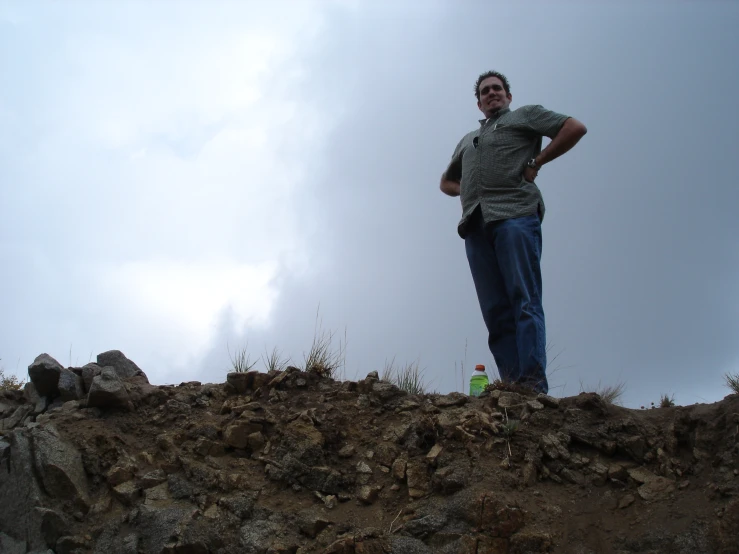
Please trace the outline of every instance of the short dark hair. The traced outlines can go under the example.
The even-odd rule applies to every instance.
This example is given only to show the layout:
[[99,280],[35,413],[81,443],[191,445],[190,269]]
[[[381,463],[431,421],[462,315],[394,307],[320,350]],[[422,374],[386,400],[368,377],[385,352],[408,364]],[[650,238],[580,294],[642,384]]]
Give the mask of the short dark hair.
[[475,84],[475,95],[479,102],[480,98],[480,94],[479,87],[482,81],[491,77],[495,77],[499,79],[502,83],[507,95],[510,94],[510,87],[509,83],[507,79],[503,74],[496,71],[487,71],[479,76]]

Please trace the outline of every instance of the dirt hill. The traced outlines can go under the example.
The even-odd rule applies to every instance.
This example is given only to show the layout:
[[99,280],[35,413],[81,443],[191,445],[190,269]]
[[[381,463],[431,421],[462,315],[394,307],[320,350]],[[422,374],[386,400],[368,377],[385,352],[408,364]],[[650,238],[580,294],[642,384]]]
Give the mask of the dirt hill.
[[0,499],[0,553],[9,554],[32,552],[123,554],[288,553],[365,554],[684,553],[739,553],[739,394],[710,405],[633,410],[606,404],[594,393],[559,399],[491,389],[478,399],[461,394],[411,396],[373,374],[358,382],[339,382],[294,368],[272,373],[231,373],[224,384],[184,383],[178,386],[153,386],[134,363],[116,350],[81,368],[67,368],[43,354],[28,368],[31,381],[23,391],[5,391],[0,398]]

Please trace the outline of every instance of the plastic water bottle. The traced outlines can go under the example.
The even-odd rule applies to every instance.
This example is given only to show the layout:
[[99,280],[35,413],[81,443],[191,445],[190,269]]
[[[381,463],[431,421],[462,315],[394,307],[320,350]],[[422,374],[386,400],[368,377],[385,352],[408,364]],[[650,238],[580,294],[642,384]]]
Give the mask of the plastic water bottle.
[[477,364],[470,380],[470,396],[479,396],[485,389],[489,383],[489,379],[485,371],[485,365]]

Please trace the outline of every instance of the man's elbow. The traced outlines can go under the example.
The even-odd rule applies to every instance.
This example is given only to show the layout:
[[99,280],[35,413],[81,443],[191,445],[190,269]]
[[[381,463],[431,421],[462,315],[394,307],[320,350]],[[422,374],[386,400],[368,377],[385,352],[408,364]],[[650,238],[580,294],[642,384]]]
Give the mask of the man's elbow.
[[583,123],[578,120],[571,118],[569,121],[570,131],[574,134],[579,138],[583,137],[587,132],[587,127]]

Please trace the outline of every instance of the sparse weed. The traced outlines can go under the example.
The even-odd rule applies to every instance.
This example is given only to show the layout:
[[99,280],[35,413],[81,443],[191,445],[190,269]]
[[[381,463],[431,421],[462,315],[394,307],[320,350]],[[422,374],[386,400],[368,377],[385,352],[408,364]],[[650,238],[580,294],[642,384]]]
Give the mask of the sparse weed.
[[[600,396],[603,401],[609,404],[620,405],[620,399],[625,391],[626,387],[625,382],[621,381],[613,385],[601,385],[600,380],[598,384],[595,388],[594,392]],[[580,392],[586,392],[582,380],[580,383]]]
[[725,385],[735,393],[739,394],[739,373],[731,374],[727,372],[724,376],[725,381]]
[[4,368],[0,365],[0,391],[20,390],[25,384],[25,381],[19,380],[17,376],[13,375],[7,376],[4,373]]
[[234,355],[232,355],[227,343],[227,348],[232,366],[231,371],[239,373],[244,373],[249,371],[256,365],[256,361],[252,362],[246,346],[235,351]]
[[334,333],[321,329],[321,323],[317,312],[316,319],[316,323],[312,345],[308,355],[305,356],[304,371],[315,373],[322,377],[335,378],[344,370],[346,361],[346,334],[345,332],[344,342],[338,340],[338,347],[334,348]]
[[468,384],[465,372],[465,367],[467,364],[467,354],[468,342],[465,338],[464,358],[460,360],[460,364],[459,369],[455,360],[455,387],[458,383],[460,385],[459,392],[466,393]]
[[507,423],[502,424],[502,429],[504,437],[508,440],[510,440],[514,434],[515,434],[519,427],[519,420],[509,420],[505,422]]
[[666,394],[662,394],[660,400],[659,406],[662,408],[675,407],[674,394],[670,396]]
[[290,361],[290,358],[282,358],[280,353],[276,346],[274,347],[271,353],[266,352],[262,357],[262,360],[268,372],[282,372]]
[[382,374],[381,379],[389,382],[395,385],[399,388],[413,395],[425,394],[427,391],[427,385],[424,381],[423,375],[424,371],[420,369],[418,361],[406,364],[401,367],[396,367],[394,359],[388,364],[386,361]]

